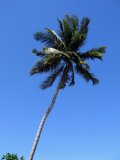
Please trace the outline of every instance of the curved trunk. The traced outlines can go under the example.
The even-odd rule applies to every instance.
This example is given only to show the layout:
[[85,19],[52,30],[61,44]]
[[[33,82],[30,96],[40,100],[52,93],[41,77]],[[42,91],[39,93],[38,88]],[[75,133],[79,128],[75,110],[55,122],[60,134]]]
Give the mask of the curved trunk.
[[39,139],[42,132],[43,127],[47,118],[49,114],[53,108],[54,105],[59,91],[59,86],[56,90],[51,103],[49,107],[43,117],[41,121],[36,135],[33,145],[32,149],[30,153],[29,160],[33,160],[33,157],[35,153]]

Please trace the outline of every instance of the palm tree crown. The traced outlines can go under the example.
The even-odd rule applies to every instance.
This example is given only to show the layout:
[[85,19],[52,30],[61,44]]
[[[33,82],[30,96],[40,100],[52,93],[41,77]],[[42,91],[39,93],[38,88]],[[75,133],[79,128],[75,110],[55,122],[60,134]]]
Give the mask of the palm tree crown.
[[59,77],[59,88],[62,89],[67,85],[71,86],[75,84],[74,75],[76,73],[81,76],[87,81],[92,81],[93,85],[98,84],[99,80],[95,77],[93,73],[90,72],[90,67],[86,61],[90,59],[93,60],[97,58],[97,59],[102,60],[103,53],[105,53],[105,48],[106,47],[102,46],[98,48],[94,48],[84,53],[81,52],[81,48],[84,44],[87,38],[88,30],[88,26],[90,22],[90,19],[86,17],[82,19],[80,24],[78,18],[75,16],[70,16],[66,15],[62,21],[58,19],[59,27],[58,31],[56,32],[53,30],[46,28],[45,27],[45,32],[38,32],[34,34],[34,36],[35,40],[43,42],[45,46],[41,52],[36,49],[33,50],[33,53],[40,57],[40,59],[31,70],[31,75],[38,73],[50,72],[50,74],[45,81],[44,80],[40,86],[43,90],[49,87],[53,84],[57,77]]

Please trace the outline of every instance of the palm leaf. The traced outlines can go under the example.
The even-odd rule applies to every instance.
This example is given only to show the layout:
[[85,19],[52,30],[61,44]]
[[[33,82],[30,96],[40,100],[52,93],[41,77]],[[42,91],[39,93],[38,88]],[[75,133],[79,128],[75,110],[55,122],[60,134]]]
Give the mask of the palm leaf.
[[33,53],[37,56],[38,56],[42,57],[46,55],[44,53],[37,50],[38,49],[33,49],[32,52]]
[[31,75],[38,73],[43,73],[48,72],[53,70],[60,65],[60,60],[59,59],[55,59],[50,63],[46,63],[42,60],[38,61],[35,66],[31,69],[30,74]]
[[89,22],[90,24],[90,19],[87,17],[86,17],[82,19],[81,23],[80,32],[79,30],[81,39],[79,47],[81,47],[85,42],[87,38],[88,28]]
[[66,47],[68,47],[69,42],[70,43],[72,36],[72,32],[71,28],[69,24],[66,20],[63,20],[64,34],[64,39]]
[[105,53],[105,47],[101,47],[97,49],[96,48],[92,49],[91,50],[79,55],[83,60],[90,59],[94,60],[96,58],[102,60],[103,53]]
[[48,34],[51,39],[52,42],[53,40],[54,45],[51,47],[55,48],[64,49],[65,48],[65,44],[64,43],[57,33],[53,30],[46,28],[46,30]]
[[64,43],[58,34],[53,30],[47,29],[49,34],[51,34],[52,37],[53,35],[54,40],[55,38],[58,44],[60,43],[60,44],[64,49],[65,45]]
[[[61,22],[58,18],[57,21],[58,19],[59,28],[57,32],[60,37],[64,43],[65,44],[64,38],[65,39],[64,33],[64,29],[62,21]],[[66,49],[66,46],[65,47]]]
[[72,59],[75,64],[78,64],[82,66],[87,69],[89,69],[89,67],[88,63],[83,60],[78,53],[74,52],[70,52],[72,53]]
[[54,71],[55,72],[50,75],[50,77],[49,75],[45,81],[43,81],[43,82],[40,86],[41,89],[45,89],[51,86],[52,86],[52,85],[56,79],[62,71],[63,70],[63,66],[60,67]]
[[69,54],[67,54],[67,52],[60,51],[56,49],[52,48],[45,48],[44,51],[45,54],[46,52],[46,57],[50,57],[50,55],[54,56],[55,54],[56,57],[60,57],[62,59],[69,59],[70,61],[71,57],[70,58]]
[[95,77],[92,72],[91,74],[87,69],[84,68],[80,65],[76,65],[75,67],[76,73],[77,73],[83,77],[87,82],[90,80],[92,81],[93,85],[95,85],[99,83],[99,80],[96,78]]
[[40,41],[46,45],[48,47],[50,47],[62,49],[64,48],[64,44],[58,35],[52,30],[46,28],[46,32],[38,32],[34,34],[34,36],[35,40]]
[[[71,79],[70,74],[71,70],[71,66],[67,64],[66,65],[64,68],[61,79],[59,85],[60,89],[64,89],[67,83],[73,85],[71,84],[75,82],[73,82],[74,80],[73,78],[71,82]],[[71,77],[74,78],[74,77],[75,76]]]
[[73,30],[73,32],[79,29],[79,21],[77,16],[72,16],[71,19],[71,23]]
[[71,74],[70,72],[70,79],[69,86],[73,86],[75,83],[74,76],[74,72],[73,65],[71,65],[70,70]]
[[76,30],[74,33],[68,46],[69,50],[73,51],[77,51],[78,50],[81,43],[81,37],[80,33]]
[[88,27],[89,21],[91,21],[87,18],[83,18],[81,22],[81,26],[79,31],[78,28],[79,30],[78,20],[79,19],[75,18],[72,17],[71,19],[73,27],[73,30],[71,40],[69,44],[69,50],[76,51],[84,44],[87,37]]
[[71,21],[72,23],[71,19],[73,18],[67,15],[66,14],[63,20],[64,21],[60,21],[58,18],[59,28],[61,30],[58,30],[58,34],[59,34],[62,40],[63,40],[66,47],[67,50],[68,45],[70,42],[72,37],[73,31],[73,27]]

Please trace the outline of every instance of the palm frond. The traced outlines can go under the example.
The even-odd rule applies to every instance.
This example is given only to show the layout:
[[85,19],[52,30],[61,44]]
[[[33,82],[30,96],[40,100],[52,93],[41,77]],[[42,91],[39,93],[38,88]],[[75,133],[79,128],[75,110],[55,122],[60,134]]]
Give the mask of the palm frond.
[[57,48],[61,49],[64,49],[65,48],[65,44],[64,43],[58,34],[53,30],[46,28],[46,30],[48,34],[51,39],[52,42],[53,40],[54,45],[51,47],[55,48],[59,49]]
[[59,50],[51,47],[48,48],[44,48],[44,50],[43,50],[45,54],[51,54],[49,53],[59,54],[59,55],[63,52]]
[[80,65],[76,65],[75,67],[76,73],[77,73],[83,77],[87,82],[90,80],[92,81],[93,85],[95,85],[99,83],[99,80],[96,78],[95,78],[94,74],[89,72],[88,70],[84,68]]
[[69,50],[76,51],[83,45],[87,37],[88,27],[88,25],[90,21],[88,18],[83,18],[81,22],[81,26],[79,30],[79,28],[78,19],[76,18],[71,18],[72,24],[74,26],[73,29],[71,40],[69,44]]
[[37,50],[38,49],[33,49],[32,52],[33,53],[37,56],[38,56],[42,57],[46,55],[44,53]]
[[72,59],[75,64],[78,64],[82,66],[86,69],[89,69],[89,67],[88,63],[83,60],[78,53],[74,52],[70,52],[72,53]]
[[[65,44],[64,38],[65,39],[64,35],[64,31],[63,22],[61,20],[57,19],[58,20],[59,28],[57,31],[58,35],[59,35],[64,43]],[[66,47],[66,46],[65,45],[65,47]]]
[[87,34],[88,30],[88,26],[90,22],[90,19],[88,17],[84,17],[81,22],[80,31],[81,34]]
[[48,76],[46,80],[42,82],[42,84],[40,86],[41,89],[45,89],[51,86],[52,86],[52,85],[58,76],[59,76],[63,69],[63,66],[61,66],[55,70],[50,76]]
[[64,89],[67,83],[73,85],[74,81],[74,75],[73,75],[71,80],[70,74],[71,70],[71,66],[67,64],[66,65],[64,68],[61,79],[60,78],[60,82],[59,85],[60,89]]
[[47,29],[46,27],[46,32],[38,32],[34,34],[34,36],[35,40],[40,41],[46,45],[47,47],[51,47],[59,49],[64,49],[64,44],[60,38],[57,34],[58,33],[54,33],[56,32],[50,29]]
[[70,58],[69,54],[67,54],[67,52],[60,51],[56,49],[52,48],[45,48],[44,51],[46,54],[46,58],[49,57],[47,58],[51,57],[50,58],[54,56],[55,56],[62,59],[67,59],[71,60],[71,56]]
[[73,65],[71,65],[70,70],[71,74],[70,72],[70,79],[69,86],[73,86],[75,83],[74,74],[74,70]]
[[64,33],[64,39],[66,47],[68,47],[69,42],[70,43],[72,36],[72,31],[71,27],[69,23],[69,17],[68,19],[67,15],[63,21]]
[[45,63],[47,63],[51,64],[52,62],[52,61],[56,60],[60,60],[61,58],[61,53],[57,52],[56,49],[50,48],[46,48],[45,50],[44,48],[44,52],[45,54],[44,59]]
[[87,38],[88,28],[89,22],[90,24],[90,19],[87,17],[86,17],[82,19],[81,24],[80,30],[79,33],[80,31],[80,36],[81,38],[79,47],[81,47],[85,42]]
[[71,19],[71,23],[73,30],[73,32],[79,29],[79,21],[77,16],[72,16]]
[[106,51],[106,47],[105,46],[101,46],[100,48],[99,46],[98,52],[103,53],[107,52]]
[[[74,68],[73,68],[73,62],[71,61],[71,59],[68,58],[64,58],[64,61],[63,60],[64,64],[66,64],[66,69],[69,72],[67,74],[68,74],[68,81],[66,83],[68,83],[69,84],[69,86],[73,86],[75,84],[75,79],[74,79]],[[68,69],[68,70],[67,69]]]
[[61,38],[62,36],[64,31],[63,24],[61,20],[57,19],[57,20],[59,24],[59,31],[62,32]]
[[58,34],[53,30],[47,29],[48,31],[51,35],[52,36],[54,37],[52,38],[56,38],[57,42],[61,44],[60,45],[64,48],[65,48],[65,44],[64,43]]
[[103,47],[99,47],[97,50],[97,48],[91,49],[91,50],[84,53],[78,55],[84,60],[89,59],[90,59],[94,60],[96,58],[102,60],[103,53],[105,53],[105,47],[101,46]]
[[37,41],[41,41],[39,42],[43,43],[48,47],[52,47],[50,46],[56,47],[56,40],[52,38],[54,37],[50,36],[47,32],[36,32],[34,35],[34,39]]
[[31,69],[30,74],[31,75],[33,75],[37,73],[43,73],[48,72],[53,70],[60,65],[60,60],[58,59],[52,59],[54,60],[50,62],[52,63],[45,63],[44,60],[41,60],[37,62],[35,66]]
[[67,15],[66,14],[63,20],[64,21],[60,21],[58,18],[59,28],[58,33],[63,41],[64,41],[66,48],[67,50],[68,46],[68,45],[70,42],[75,29],[77,29],[78,26],[77,21],[78,20],[77,17],[73,16],[71,17]]
[[41,41],[43,43],[47,43],[48,40],[49,42],[49,38],[45,32],[37,32],[33,35],[35,40],[37,41]]
[[51,70],[51,66],[48,64],[44,64],[44,61],[43,60],[39,61],[38,61],[32,69],[31,68],[30,75],[35,75],[33,74],[40,73],[47,72]]
[[77,51],[78,50],[80,45],[81,45],[81,37],[80,33],[76,30],[72,36],[71,40],[68,46],[69,50],[73,51]]
[[64,19],[62,20],[64,21],[61,21],[58,19],[59,26],[60,30],[59,29],[58,33],[63,41],[64,41],[65,45],[68,50],[72,50],[76,51],[80,48],[79,47],[83,45],[86,38],[87,38],[88,26],[90,20],[88,19],[90,18],[86,18],[86,17],[82,19],[81,23],[80,27],[81,26],[79,30],[79,21],[77,17],[75,16],[71,16],[71,17],[67,15],[66,15]]

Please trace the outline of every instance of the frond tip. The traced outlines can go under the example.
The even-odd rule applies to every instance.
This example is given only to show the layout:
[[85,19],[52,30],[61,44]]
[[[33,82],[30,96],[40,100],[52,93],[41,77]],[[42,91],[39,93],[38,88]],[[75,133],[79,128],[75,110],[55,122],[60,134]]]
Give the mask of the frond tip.
[[33,49],[32,52],[34,54],[37,56],[41,56],[41,57],[45,55],[43,52],[40,52],[36,50],[38,49]]
[[100,46],[102,47],[99,47],[98,51],[101,53],[105,53],[106,51],[106,47],[104,46]]
[[103,45],[101,48],[100,46],[97,50],[97,48],[91,49],[91,50],[86,52],[79,55],[83,60],[90,59],[94,60],[96,58],[100,60],[102,60],[103,54],[105,53],[105,49],[106,49]]

